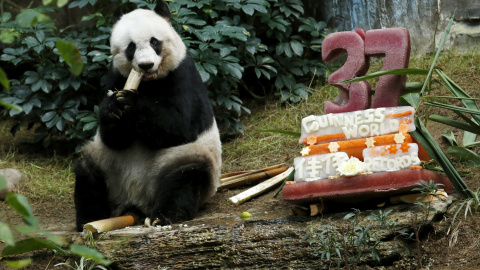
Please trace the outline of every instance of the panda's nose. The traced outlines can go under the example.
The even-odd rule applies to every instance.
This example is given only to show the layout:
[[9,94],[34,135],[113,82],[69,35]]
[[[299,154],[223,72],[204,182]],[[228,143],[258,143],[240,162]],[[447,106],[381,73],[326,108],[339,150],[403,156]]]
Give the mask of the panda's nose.
[[152,68],[154,64],[152,63],[141,63],[143,64],[139,64],[138,66],[145,71],[147,71]]

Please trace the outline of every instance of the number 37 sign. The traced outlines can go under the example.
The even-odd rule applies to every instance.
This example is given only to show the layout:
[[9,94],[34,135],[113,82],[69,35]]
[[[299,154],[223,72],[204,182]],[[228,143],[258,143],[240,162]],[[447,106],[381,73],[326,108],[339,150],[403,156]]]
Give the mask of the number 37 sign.
[[366,81],[338,84],[342,81],[365,75],[369,68],[369,63],[370,57],[384,57],[383,70],[408,68],[410,53],[410,38],[408,30],[404,28],[389,28],[385,29],[367,30],[357,29],[353,32],[340,32],[329,34],[324,40],[322,44],[322,57],[324,61],[330,62],[343,53],[347,53],[347,59],[343,66],[329,76],[328,82],[339,89],[339,94],[333,102],[329,101],[325,102],[324,110],[325,114],[346,112],[359,110],[363,110],[368,108],[391,107],[397,106],[398,100],[405,86],[406,79],[406,75],[383,75],[379,80],[373,97],[372,98],[370,85]]

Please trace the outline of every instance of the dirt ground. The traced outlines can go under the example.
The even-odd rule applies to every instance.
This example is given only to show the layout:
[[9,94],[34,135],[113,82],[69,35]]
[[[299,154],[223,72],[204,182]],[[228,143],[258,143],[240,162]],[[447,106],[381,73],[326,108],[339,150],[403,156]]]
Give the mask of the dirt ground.
[[[480,240],[479,228],[480,224],[480,217],[477,213],[466,218],[457,219],[456,225],[447,235],[444,230],[434,231],[423,237],[421,245],[423,269],[480,269],[480,254],[479,250]],[[282,212],[288,213],[291,206],[282,200],[281,195],[277,198],[273,198],[273,191],[235,207],[226,202],[228,198],[239,193],[243,189],[232,189],[218,192],[206,206],[199,217],[238,215],[244,211],[248,211],[255,215],[259,210],[268,213]],[[30,201],[33,207],[34,215],[39,219],[41,226],[45,229],[67,235],[74,235],[74,221],[75,217],[73,201],[71,197],[60,202],[56,199],[52,198]],[[59,267],[54,267],[54,265],[65,261],[65,256],[55,256],[50,250],[33,253],[34,263],[25,269],[63,269]],[[408,257],[384,267],[374,267],[378,269],[419,269],[417,259],[413,257]],[[4,202],[0,202],[0,218],[11,224],[20,224],[21,220],[16,214],[12,212]],[[31,155],[46,154],[27,144],[22,144],[17,148],[18,154]],[[472,190],[479,188],[480,184],[478,172],[464,176],[464,179]],[[444,128],[440,125],[430,125],[428,130],[440,141],[440,135]],[[451,221],[452,216],[445,216],[443,220],[438,223],[439,227]],[[470,170],[466,168],[456,168],[462,170]],[[6,266],[0,263],[0,268]],[[71,156],[64,157],[71,160]],[[292,157],[285,157],[286,161]]]
[[[480,217],[478,213],[469,214],[467,219],[463,219],[463,212],[462,217],[458,217],[454,227],[449,230],[439,229],[452,221],[452,215],[445,216],[436,226],[432,232],[422,238],[421,245],[422,263],[423,269],[480,269]],[[289,212],[291,206],[282,200],[281,196],[273,198],[274,190],[270,192],[236,207],[229,204],[226,199],[239,193],[243,189],[232,189],[218,192],[205,207],[199,217],[230,215],[238,215],[244,211],[250,212],[254,215],[260,211],[264,213]],[[42,228],[67,235],[75,235],[74,230],[75,213],[72,195],[60,200],[54,196],[30,200],[35,215],[39,220]],[[55,155],[59,158],[73,161],[75,157],[71,153],[74,146],[60,144],[48,150],[17,140],[13,146],[8,142],[0,140],[0,162],[11,154],[9,149],[14,148],[17,160],[26,157],[32,159]],[[34,263],[25,269],[63,269],[54,265],[65,261],[65,256],[56,256],[49,250],[33,253]],[[456,170],[470,172],[462,176],[471,190],[476,191],[480,188],[480,176],[478,168],[473,169],[459,164]],[[480,67],[475,67],[473,72],[468,77],[463,74],[453,74],[461,77],[460,84],[469,93],[478,93],[477,87],[480,80],[477,75]],[[263,164],[253,167],[251,163],[243,162],[242,158],[255,154],[247,152],[238,155],[235,160],[224,158],[225,161],[231,163],[230,170],[234,171],[261,168]],[[252,114],[244,118],[243,122],[247,127],[247,132],[255,129],[248,124],[255,121],[256,113],[261,112],[266,118],[275,110],[275,106],[261,105],[252,108]],[[375,267],[377,269],[420,269],[415,257],[406,257],[390,265]],[[0,220],[13,224],[21,224],[21,220],[16,214],[12,212],[4,202],[0,202]],[[280,152],[271,154],[269,166],[283,162],[290,164],[296,154],[289,151]],[[445,150],[447,146],[442,140],[441,134],[446,128],[442,124],[429,123],[428,130]],[[234,148],[237,141],[233,140],[224,144],[224,151]],[[461,142],[461,133],[458,129],[454,133]],[[428,114],[433,112],[420,111],[419,114]],[[1,261],[0,268],[6,266]],[[4,246],[0,241],[0,249]],[[0,163],[0,169],[5,166]]]

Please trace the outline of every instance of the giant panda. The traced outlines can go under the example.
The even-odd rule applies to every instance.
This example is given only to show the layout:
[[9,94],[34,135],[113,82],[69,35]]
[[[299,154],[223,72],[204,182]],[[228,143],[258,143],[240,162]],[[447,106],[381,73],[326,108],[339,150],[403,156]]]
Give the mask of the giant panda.
[[[105,96],[99,108],[99,132],[82,149],[82,156],[74,165],[75,181],[74,201],[76,210],[76,226],[78,231],[83,230],[83,225],[91,221],[122,215],[127,212],[135,213],[161,225],[192,219],[196,216],[200,207],[214,194],[219,183],[221,164],[221,145],[219,133],[205,87],[183,41],[171,25],[171,15],[167,5],[159,0],[154,10],[138,9],[126,14],[117,14],[118,19],[113,25],[110,42],[111,51],[113,58],[109,73]],[[132,68],[144,73],[143,79],[137,91],[122,89]]]

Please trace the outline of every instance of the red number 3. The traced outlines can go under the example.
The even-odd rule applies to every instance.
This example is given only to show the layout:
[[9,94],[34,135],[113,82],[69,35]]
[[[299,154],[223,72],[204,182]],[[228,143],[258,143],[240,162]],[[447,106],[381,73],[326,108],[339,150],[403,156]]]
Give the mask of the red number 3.
[[365,75],[369,68],[369,58],[373,56],[378,57],[384,56],[383,70],[404,68],[408,67],[410,52],[410,38],[408,30],[404,28],[390,28],[388,29],[382,29],[365,31],[362,29],[356,29],[355,32],[340,32],[331,34],[326,37],[322,44],[322,58],[326,61],[332,61],[341,54],[347,53],[347,60],[341,68],[329,76],[328,82],[339,89],[339,94],[333,102],[329,101],[325,102],[324,109],[325,114],[346,112],[358,110],[363,110],[368,108],[389,107],[397,106],[398,100],[405,86],[406,79],[406,75],[386,75],[381,77],[377,85],[375,93],[372,101],[370,85],[365,81],[346,84],[338,84],[338,82]]

